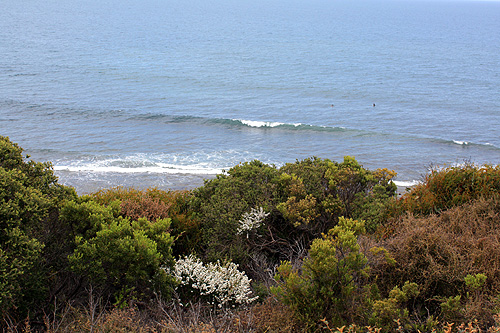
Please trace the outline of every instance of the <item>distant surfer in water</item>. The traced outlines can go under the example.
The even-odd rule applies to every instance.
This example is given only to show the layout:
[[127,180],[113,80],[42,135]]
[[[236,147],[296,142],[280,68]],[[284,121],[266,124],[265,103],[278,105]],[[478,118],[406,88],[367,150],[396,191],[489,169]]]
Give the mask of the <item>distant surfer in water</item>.
[[375,105],[377,104],[373,103],[373,107],[377,106]]

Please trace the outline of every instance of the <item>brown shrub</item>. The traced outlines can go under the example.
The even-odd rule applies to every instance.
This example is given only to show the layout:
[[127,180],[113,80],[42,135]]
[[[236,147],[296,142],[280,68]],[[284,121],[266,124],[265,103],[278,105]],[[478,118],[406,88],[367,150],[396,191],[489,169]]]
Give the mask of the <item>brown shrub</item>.
[[143,191],[130,188],[117,187],[112,189],[104,190],[92,194],[93,199],[99,203],[107,205],[116,200],[120,200],[123,215],[132,219],[136,219],[144,217],[151,221],[161,218],[166,218],[171,216],[171,207],[177,202],[178,198],[185,194],[185,191],[164,191],[154,188],[150,188]]
[[146,218],[150,221],[154,221],[160,218],[167,218],[169,215],[169,209],[172,204],[163,202],[156,198],[152,198],[144,194],[138,198],[130,199],[126,199],[121,202],[121,211],[123,215],[132,219],[132,220],[136,220],[142,217]]
[[[392,267],[382,261],[373,269],[386,292],[396,285],[402,285],[405,281],[416,282],[420,287],[420,299],[422,308],[426,307],[431,310],[439,311],[439,304],[443,297],[463,295],[462,302],[466,302],[465,309],[462,313],[466,320],[478,319],[483,323],[491,323],[493,314],[490,299],[500,293],[500,200],[493,198],[481,200],[445,211],[440,216],[434,215],[419,219],[409,214],[392,225],[392,235],[380,244],[388,250],[396,261],[396,265]],[[485,274],[487,278],[486,284],[479,296],[467,297],[464,279],[468,274],[480,274]]]
[[278,332],[297,332],[301,331],[296,326],[296,321],[293,317],[293,313],[283,304],[279,302],[273,297],[268,297],[263,303],[253,306],[251,309],[253,316],[254,327],[257,332],[265,332],[269,333]]
[[24,328],[21,330],[8,330],[8,332],[36,332],[41,331],[51,333],[76,332],[108,332],[112,333],[129,332],[145,333],[146,332],[157,332],[155,323],[151,319],[146,312],[140,311],[134,307],[128,307],[123,309],[115,308],[105,309],[101,307],[75,307],[68,305],[59,313],[54,313],[54,315],[46,315],[44,319],[44,330],[33,330]]

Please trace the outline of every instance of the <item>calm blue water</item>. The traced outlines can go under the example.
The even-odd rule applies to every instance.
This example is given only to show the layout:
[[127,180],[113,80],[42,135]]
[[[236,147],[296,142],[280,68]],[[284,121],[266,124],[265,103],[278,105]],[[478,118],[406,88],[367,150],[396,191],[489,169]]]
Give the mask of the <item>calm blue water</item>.
[[0,135],[9,136],[37,160],[51,160],[62,183],[74,186],[81,192],[117,185],[142,187],[183,188],[201,185],[204,180],[240,162],[257,159],[278,165],[315,155],[339,161],[346,155],[353,155],[367,168],[387,167],[396,170],[401,183],[419,180],[431,165],[455,164],[468,160],[478,163],[500,164],[500,2],[461,1],[265,0],[86,0],[80,1],[0,0]]

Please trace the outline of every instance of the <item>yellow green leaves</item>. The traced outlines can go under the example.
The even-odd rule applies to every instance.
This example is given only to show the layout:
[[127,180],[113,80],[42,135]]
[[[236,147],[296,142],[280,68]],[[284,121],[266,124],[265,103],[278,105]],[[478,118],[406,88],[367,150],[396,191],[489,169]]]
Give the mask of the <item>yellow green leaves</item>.
[[366,303],[362,300],[370,296],[367,293],[368,280],[366,280],[369,267],[365,255],[361,253],[357,240],[359,235],[364,232],[364,222],[340,217],[338,225],[321,238],[315,239],[312,243],[307,257],[303,262],[300,269],[293,269],[291,262],[283,262],[278,269],[276,278],[278,285],[272,289],[273,294],[294,311],[294,315],[302,321],[306,327],[314,327],[320,320],[325,318],[330,322],[337,326],[347,323],[350,316],[357,312]]
[[75,250],[68,258],[72,269],[79,274],[85,276],[94,284],[119,292],[123,287],[142,292],[161,291],[167,294],[172,285],[163,268],[173,266],[172,247],[174,240],[169,233],[170,219],[158,219],[154,221],[149,221],[145,218],[140,218],[132,221],[128,218],[117,216],[119,211],[119,204],[111,204],[107,207],[90,200],[78,203],[73,201],[68,202],[62,209],[61,218],[72,227],[75,234]]
[[482,288],[487,280],[487,276],[485,274],[479,273],[474,275],[468,274],[464,279],[466,286],[470,291],[474,292]]
[[409,318],[408,301],[415,298],[419,295],[418,284],[406,281],[402,288],[394,287],[389,293],[389,297],[385,299],[376,301],[373,306],[373,310],[372,319],[379,327],[383,327],[388,330],[396,330],[401,325],[405,325]]
[[302,225],[306,225],[315,220],[319,215],[317,208],[316,198],[310,194],[302,198],[298,198],[294,196],[289,197],[286,202],[278,204],[276,208],[281,212],[286,219],[296,227],[298,227]]

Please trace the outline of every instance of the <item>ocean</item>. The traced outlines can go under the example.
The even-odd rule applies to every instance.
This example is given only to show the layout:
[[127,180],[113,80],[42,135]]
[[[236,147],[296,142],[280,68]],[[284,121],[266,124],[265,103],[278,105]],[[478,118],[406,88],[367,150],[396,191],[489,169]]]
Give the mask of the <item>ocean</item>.
[[404,186],[417,183],[430,168],[471,162],[479,164],[500,164],[500,1],[406,0],[89,0],[1,0],[0,5],[0,134],[19,144],[36,161],[51,161],[61,183],[75,187],[80,194],[116,186],[170,189],[190,189],[239,163],[256,159],[276,166],[313,156],[339,161],[346,155],[353,156],[367,169],[388,168],[397,171],[397,184]]

